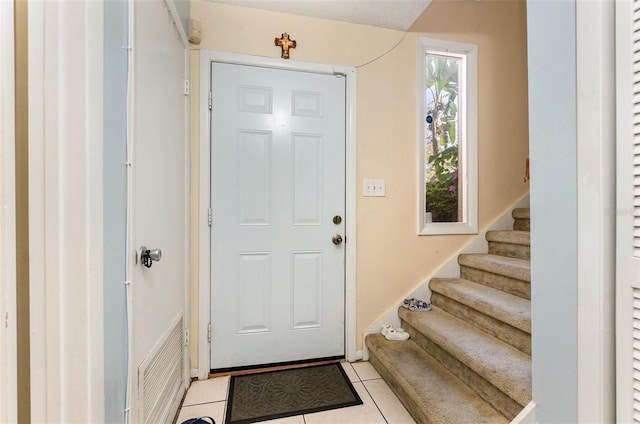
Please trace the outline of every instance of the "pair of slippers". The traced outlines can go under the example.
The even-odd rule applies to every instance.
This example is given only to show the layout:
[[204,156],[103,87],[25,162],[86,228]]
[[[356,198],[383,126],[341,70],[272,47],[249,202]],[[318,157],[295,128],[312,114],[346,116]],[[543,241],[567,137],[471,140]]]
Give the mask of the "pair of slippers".
[[409,339],[410,335],[401,328],[396,328],[388,324],[381,328],[380,332],[387,340],[396,341],[403,341]]
[[431,310],[431,304],[418,299],[412,298],[406,298],[403,303],[402,306],[410,310],[415,311],[427,311]]
[[[396,328],[388,324],[381,328],[380,332],[387,340],[400,341],[408,340],[410,337],[409,333],[405,332],[402,328]],[[403,301],[402,306],[410,310],[415,311],[428,311],[432,308],[431,304],[421,300],[413,298],[408,298]]]

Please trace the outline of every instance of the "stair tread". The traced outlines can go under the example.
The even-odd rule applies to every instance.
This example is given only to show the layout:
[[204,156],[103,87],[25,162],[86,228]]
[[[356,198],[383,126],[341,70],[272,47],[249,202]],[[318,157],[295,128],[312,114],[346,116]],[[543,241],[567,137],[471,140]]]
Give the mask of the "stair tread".
[[524,407],[531,399],[531,357],[526,354],[469,324],[434,306],[430,312],[412,311],[399,307],[399,317],[460,361]]
[[482,399],[476,393],[412,341],[388,341],[379,334],[369,334],[366,339],[367,346],[384,366],[388,374],[394,377],[396,382],[429,418],[433,424],[457,423],[508,423],[508,420]]
[[486,234],[486,240],[490,242],[498,242],[515,244],[520,245],[530,246],[530,232],[525,231],[509,230],[496,230],[492,231],[488,231]]
[[512,216],[513,218],[522,219],[530,219],[530,208],[514,208],[512,212]]
[[531,281],[530,272],[530,260],[515,258],[490,254],[480,254],[462,254],[458,256],[458,263],[462,265],[517,279],[529,282]]
[[531,334],[531,301],[506,292],[461,278],[433,278],[430,282],[429,286],[431,290],[448,297],[508,324],[525,332]]

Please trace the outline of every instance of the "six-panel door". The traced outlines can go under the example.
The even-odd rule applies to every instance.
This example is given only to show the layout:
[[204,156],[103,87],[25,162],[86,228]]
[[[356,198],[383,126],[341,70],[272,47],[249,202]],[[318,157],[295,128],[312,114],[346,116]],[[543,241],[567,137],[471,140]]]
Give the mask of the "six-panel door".
[[345,188],[345,78],[337,76],[218,63],[212,63],[212,70],[212,235],[212,330],[211,363],[213,369],[301,360],[344,355],[344,244],[338,240],[344,238]]

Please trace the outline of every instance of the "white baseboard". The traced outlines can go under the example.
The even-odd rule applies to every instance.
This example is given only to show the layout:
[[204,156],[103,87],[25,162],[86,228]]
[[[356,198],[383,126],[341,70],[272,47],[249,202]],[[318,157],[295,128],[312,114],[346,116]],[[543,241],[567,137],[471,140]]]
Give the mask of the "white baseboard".
[[490,225],[483,230],[467,244],[454,254],[443,264],[420,284],[397,300],[392,308],[378,318],[363,334],[363,360],[368,360],[369,354],[364,339],[369,334],[375,333],[379,332],[382,326],[389,324],[396,327],[400,326],[400,320],[397,313],[397,309],[404,299],[412,297],[430,302],[431,296],[431,291],[429,288],[429,283],[431,279],[436,277],[445,278],[452,278],[459,277],[460,273],[460,268],[458,262],[458,257],[460,254],[473,253],[480,253],[487,252],[488,248],[488,243],[485,237],[487,231],[512,229],[514,221],[511,214],[513,209],[518,208],[529,207],[529,194],[527,194],[520,199],[508,208]]
[[198,378],[199,374],[198,375],[199,370],[197,369],[190,369],[190,376],[193,380],[193,378]]
[[345,358],[346,361],[351,363],[352,362],[357,362],[363,360],[363,351],[361,350],[356,350],[353,355],[347,355]]
[[536,424],[536,420],[535,411],[536,403],[532,400],[511,422],[511,424]]

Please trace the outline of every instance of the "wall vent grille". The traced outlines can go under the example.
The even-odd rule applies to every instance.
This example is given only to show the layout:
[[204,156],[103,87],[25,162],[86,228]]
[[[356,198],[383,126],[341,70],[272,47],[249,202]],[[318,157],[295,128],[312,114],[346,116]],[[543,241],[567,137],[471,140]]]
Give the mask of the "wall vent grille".
[[633,57],[632,61],[633,85],[633,188],[633,256],[640,259],[640,0],[634,0],[633,5],[632,41],[633,49],[632,53]]
[[633,419],[634,423],[640,423],[640,289],[634,289],[633,292]]
[[173,423],[175,409],[184,392],[183,379],[184,372],[183,329],[183,320],[181,316],[178,321],[158,344],[156,348],[148,356],[139,368],[138,376],[139,384],[139,402],[142,422],[150,424],[167,423]]

